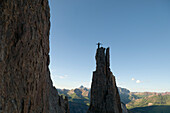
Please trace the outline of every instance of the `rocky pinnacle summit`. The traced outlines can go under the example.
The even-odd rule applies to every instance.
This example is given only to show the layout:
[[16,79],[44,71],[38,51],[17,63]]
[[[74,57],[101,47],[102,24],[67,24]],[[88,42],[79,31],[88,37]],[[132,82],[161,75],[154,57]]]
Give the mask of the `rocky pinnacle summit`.
[[91,88],[91,99],[90,106],[87,112],[88,113],[122,113],[120,98],[118,91],[118,89],[116,85],[115,77],[110,70],[110,61],[109,48],[106,49],[102,47],[101,48],[99,44],[98,46],[95,58],[96,58],[96,71],[93,72],[93,76]]

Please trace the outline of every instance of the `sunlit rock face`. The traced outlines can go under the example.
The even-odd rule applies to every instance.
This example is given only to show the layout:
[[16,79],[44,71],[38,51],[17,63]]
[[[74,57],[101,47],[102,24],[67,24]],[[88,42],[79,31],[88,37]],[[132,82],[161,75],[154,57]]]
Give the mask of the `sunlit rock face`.
[[117,85],[116,87],[116,83],[115,78],[110,70],[110,63],[109,48],[106,49],[102,47],[98,47],[96,55],[96,71],[93,72],[93,76],[91,88],[91,99],[90,106],[87,113],[122,113],[121,104],[119,95]]
[[57,90],[53,87],[48,66],[50,61],[49,60],[49,40],[50,18],[50,12],[48,2],[48,0],[0,0],[0,113],[69,113],[67,97],[66,100],[59,96]]

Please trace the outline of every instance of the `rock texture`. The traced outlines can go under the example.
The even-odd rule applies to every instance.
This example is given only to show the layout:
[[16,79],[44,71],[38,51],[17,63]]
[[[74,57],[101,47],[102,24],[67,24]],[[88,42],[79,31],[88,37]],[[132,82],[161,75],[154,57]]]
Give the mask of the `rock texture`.
[[127,109],[125,104],[123,103],[121,103],[122,113],[129,113],[128,109]]
[[0,0],[0,113],[69,113],[67,97],[66,100],[59,96],[57,90],[53,87],[48,66],[50,61],[49,60],[49,40],[50,18],[50,12],[48,2],[48,0]]
[[105,48],[101,47],[98,46],[97,52],[96,55],[96,71],[93,72],[93,76],[91,88],[91,99],[90,106],[87,113],[122,113],[120,98],[116,84],[115,78],[110,70],[110,63],[109,48],[106,49],[106,53],[105,50]]

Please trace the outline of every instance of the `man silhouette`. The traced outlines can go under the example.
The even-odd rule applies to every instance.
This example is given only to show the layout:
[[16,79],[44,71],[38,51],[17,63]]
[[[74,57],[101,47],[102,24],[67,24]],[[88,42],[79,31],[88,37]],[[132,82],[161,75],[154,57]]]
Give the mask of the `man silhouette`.
[[101,44],[102,45],[100,42],[99,42],[97,43],[98,47],[99,49]]

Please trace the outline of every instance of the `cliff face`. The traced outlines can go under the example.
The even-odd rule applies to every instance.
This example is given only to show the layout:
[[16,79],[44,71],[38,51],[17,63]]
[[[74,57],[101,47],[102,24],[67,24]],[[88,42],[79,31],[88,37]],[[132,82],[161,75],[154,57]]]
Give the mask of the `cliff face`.
[[49,64],[49,40],[50,18],[50,13],[49,9],[48,0],[0,0],[0,113],[68,113],[68,101],[59,96],[57,90],[53,87],[48,66]]
[[96,57],[96,71],[93,72],[93,76],[91,88],[91,99],[90,106],[87,113],[122,113],[121,104],[119,95],[117,85],[116,87],[116,83],[115,78],[110,70],[110,62],[109,49],[108,47],[105,54],[105,48],[101,47],[100,49],[100,46],[97,50]]

